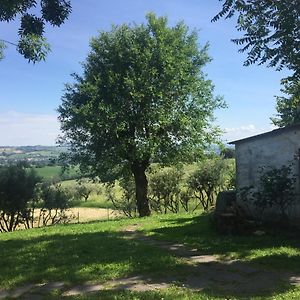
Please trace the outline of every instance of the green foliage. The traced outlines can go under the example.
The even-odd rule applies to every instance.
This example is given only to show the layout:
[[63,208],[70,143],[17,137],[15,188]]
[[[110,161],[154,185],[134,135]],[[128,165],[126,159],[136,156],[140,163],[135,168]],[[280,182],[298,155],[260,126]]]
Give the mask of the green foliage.
[[38,203],[40,208],[39,215],[36,217],[37,227],[57,224],[60,223],[67,223],[75,216],[68,216],[66,213],[70,205],[72,199],[70,194],[66,189],[62,188],[60,184],[53,184],[46,182],[39,185],[36,192],[39,203]]
[[83,198],[85,202],[86,202],[92,193],[95,189],[95,186],[90,180],[86,179],[82,179],[78,180],[75,188],[76,190],[76,195],[81,199]]
[[[150,204],[152,209],[157,212],[166,214],[169,211],[175,213],[179,212],[181,196],[182,192],[181,190],[181,186],[183,178],[183,171],[179,169],[174,168],[157,168],[153,170],[150,176],[149,191]],[[188,209],[188,202],[185,197],[184,207]]]
[[4,57],[4,50],[6,47],[5,43],[4,42],[0,40],[0,59],[1,61]]
[[33,169],[29,170],[25,169],[25,167],[21,165],[12,165],[5,167],[1,167],[0,172],[0,232],[13,231],[21,224],[28,223],[32,216],[29,205],[34,200],[34,192],[36,185],[41,179],[36,174]]
[[50,50],[50,45],[47,43],[45,38],[35,34],[26,34],[20,38],[17,49],[21,55],[30,62],[30,61],[35,62],[39,61],[44,60],[47,54]]
[[[50,50],[49,45],[43,35],[45,24],[48,23],[54,26],[58,26],[62,25],[69,15],[71,11],[71,5],[69,0],[39,0],[40,4],[41,16],[37,16],[31,13],[30,10],[37,7],[37,0],[1,0],[0,13],[0,21],[9,22],[15,20],[17,16],[21,15],[20,27],[18,33],[20,38],[17,46],[16,47],[20,54],[29,61],[35,62],[46,59],[44,58]],[[0,46],[0,58],[3,57],[3,47]],[[1,40],[2,43],[10,44],[14,45],[14,44],[8,41]]]
[[239,52],[247,52],[248,56],[244,64],[247,65],[258,62],[260,64],[268,63],[268,66],[275,67],[279,70],[285,67],[293,71],[296,78],[300,76],[299,43],[300,26],[299,19],[300,9],[299,0],[282,0],[278,1],[260,0],[248,0],[244,1],[236,0],[223,0],[223,8],[211,21],[216,21],[224,16],[227,20],[237,14],[237,30],[245,32],[244,36],[233,40],[237,45],[243,45]]
[[277,117],[271,119],[274,125],[281,127],[292,125],[300,122],[300,81],[291,81],[283,80],[284,88],[280,90],[289,97],[276,97],[276,103]]
[[224,158],[225,159],[231,159],[235,158],[235,148],[224,147],[221,151],[220,156]]
[[[253,201],[254,205],[258,208],[260,213],[261,219],[266,209],[274,207],[276,210],[279,209],[280,220],[277,220],[283,224],[281,225],[288,223],[288,211],[291,207],[291,205],[295,203],[296,199],[295,184],[296,180],[296,176],[293,174],[292,165],[287,166],[283,166],[279,168],[270,168],[266,170],[266,168],[261,168],[260,173],[259,183],[257,188],[249,187],[247,192],[244,195],[246,196],[245,200],[248,198]],[[276,223],[276,219],[272,220]]]
[[119,180],[118,186],[116,181],[112,184],[107,184],[105,191],[108,201],[112,203],[114,209],[121,211],[125,214],[124,215],[130,218],[136,217],[137,213],[137,206],[136,202],[135,185],[134,180],[131,176],[127,176]]
[[151,162],[193,161],[202,156],[206,147],[218,137],[219,129],[212,126],[213,113],[216,108],[223,106],[221,99],[213,97],[213,85],[206,77],[202,69],[210,60],[207,54],[207,46],[199,50],[195,31],[191,33],[183,23],[168,28],[166,18],[158,18],[148,13],[146,24],[132,26],[128,25],[114,26],[111,31],[103,32],[91,41],[91,51],[85,63],[83,76],[74,75],[75,83],[68,86],[59,110],[62,130],[64,134],[61,142],[69,144],[72,151],[71,160],[80,164],[82,170],[99,177],[103,181],[112,181],[123,176],[126,169],[134,174],[138,207],[141,215],[150,215],[147,194],[147,180],[145,172]]
[[211,160],[206,160],[199,164],[198,169],[193,173],[192,173],[188,179],[188,185],[194,196],[199,202],[198,206],[202,206],[205,211],[209,210],[214,204],[218,193],[223,190],[234,188],[235,170],[234,165],[226,160],[220,159],[209,159]]

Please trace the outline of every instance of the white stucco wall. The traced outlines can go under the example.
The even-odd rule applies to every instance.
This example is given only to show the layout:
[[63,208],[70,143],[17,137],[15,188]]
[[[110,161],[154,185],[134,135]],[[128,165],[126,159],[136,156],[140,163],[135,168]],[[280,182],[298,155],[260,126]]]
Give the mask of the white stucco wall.
[[[276,133],[271,133],[236,142],[235,146],[236,150],[237,187],[238,192],[242,187],[252,186],[256,187],[259,180],[259,169],[262,167],[279,167],[286,165],[292,164],[293,171],[297,178],[297,181],[294,188],[299,192],[300,191],[299,184],[299,160],[295,159],[300,148],[300,126],[293,129],[287,129],[276,131]],[[291,208],[291,216],[300,226],[300,198],[298,195],[295,206]],[[237,200],[241,203],[241,199]]]

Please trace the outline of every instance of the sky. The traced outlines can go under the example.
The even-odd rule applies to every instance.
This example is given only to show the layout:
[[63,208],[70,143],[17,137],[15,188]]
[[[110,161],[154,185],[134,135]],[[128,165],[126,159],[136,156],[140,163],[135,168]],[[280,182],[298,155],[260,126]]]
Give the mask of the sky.
[[[274,95],[280,95],[280,79],[287,76],[288,72],[284,70],[279,72],[274,69],[255,65],[248,67],[243,66],[246,55],[238,53],[238,47],[229,40],[241,36],[235,27],[235,20],[220,20],[212,24],[211,19],[221,8],[222,3],[217,0],[206,1],[202,0],[112,0],[108,1],[100,0],[72,0],[72,12],[68,20],[59,29],[47,25],[45,34],[51,46],[51,51],[45,62],[30,64],[19,54],[13,46],[9,46],[5,51],[5,57],[0,63],[0,145],[55,145],[57,137],[60,132],[57,109],[61,102],[65,84],[72,81],[70,74],[74,72],[81,74],[82,70],[81,64],[85,59],[89,51],[89,40],[100,32],[109,30],[113,24],[132,23],[140,24],[145,21],[145,15],[149,12],[154,12],[158,16],[167,16],[171,27],[181,20],[192,29],[199,30],[199,46],[209,43],[209,54],[213,60],[204,68],[208,78],[212,80],[215,86],[215,95],[222,95],[229,108],[216,111],[216,124],[220,126],[224,133],[222,137],[224,141],[231,141],[268,131],[274,129],[269,118],[276,114]],[[17,33],[19,25],[19,20],[8,23],[0,23],[0,39],[16,42],[18,38]]]

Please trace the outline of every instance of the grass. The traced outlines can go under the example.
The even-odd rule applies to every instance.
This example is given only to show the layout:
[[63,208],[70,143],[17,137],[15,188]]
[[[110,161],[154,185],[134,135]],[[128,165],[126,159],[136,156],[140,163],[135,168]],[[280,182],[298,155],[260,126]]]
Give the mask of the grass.
[[[137,275],[150,274],[155,277],[175,274],[187,275],[187,271],[184,266],[183,261],[160,249],[132,240],[124,239],[121,230],[125,226],[138,223],[145,234],[150,235],[158,239],[184,243],[197,248],[204,254],[216,254],[222,256],[237,258],[262,265],[266,268],[289,271],[299,271],[300,259],[300,242],[295,239],[288,239],[282,236],[265,236],[261,237],[251,236],[240,237],[232,236],[220,236],[212,229],[208,214],[201,215],[180,213],[182,214],[159,215],[141,219],[125,219],[73,225],[63,225],[17,232],[1,234],[0,239],[1,254],[0,259],[0,289],[13,288],[26,283],[38,283],[54,281],[63,281],[70,285],[74,285],[88,281],[103,282],[107,280]],[[125,291],[104,291],[91,296],[71,297],[71,299],[224,299],[224,295],[220,294],[217,290],[206,290],[197,293],[183,288],[173,287],[166,290],[140,293]],[[245,299],[300,299],[300,288],[283,287],[265,296],[251,295]],[[49,295],[49,299],[55,299],[56,295]],[[230,295],[229,299],[235,299],[235,295]]]
[[180,215],[154,216],[151,221],[143,223],[143,229],[146,234],[151,235],[157,239],[168,240],[176,242],[186,243],[198,249],[204,254],[214,254],[224,258],[238,259],[259,264],[269,268],[273,268],[279,270],[292,271],[299,272],[300,260],[300,241],[297,239],[288,238],[282,235],[272,236],[268,235],[258,236],[253,235],[245,236],[240,236],[220,235],[214,230],[211,220],[211,215],[207,214],[198,215],[194,214],[182,214]]
[[46,166],[39,168],[35,168],[37,174],[45,180],[60,179],[65,180],[74,177],[78,176],[78,174],[76,168],[74,169],[70,169],[69,171],[62,174],[62,167],[60,166]]
[[0,288],[10,288],[31,282],[35,283],[53,281],[63,281],[70,284],[74,284],[89,281],[103,282],[107,280],[146,272],[161,273],[161,268],[174,269],[180,264],[178,260],[165,252],[157,250],[131,240],[124,240],[119,231],[121,227],[127,224],[126,220],[111,222],[102,222],[78,225],[58,226],[17,232],[6,234],[1,234],[0,239],[1,254],[0,263],[1,267],[0,282]]
[[[100,183],[95,183],[95,191],[92,192],[87,201],[76,199],[71,202],[71,206],[73,207],[92,208],[107,208],[114,209],[112,202],[108,201],[104,191],[104,185]],[[61,183],[63,188],[74,190],[75,190],[77,184],[76,180],[66,180],[62,182]],[[120,193],[120,188],[119,191]]]

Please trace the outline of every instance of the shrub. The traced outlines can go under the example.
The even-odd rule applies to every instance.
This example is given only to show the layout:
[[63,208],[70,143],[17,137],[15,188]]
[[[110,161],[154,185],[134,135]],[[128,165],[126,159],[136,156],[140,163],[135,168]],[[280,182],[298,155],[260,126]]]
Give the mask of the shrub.
[[75,216],[67,214],[70,204],[72,197],[67,190],[62,188],[60,184],[53,184],[45,182],[39,185],[37,193],[38,194],[39,204],[41,208],[38,216],[37,217],[37,227],[43,226],[52,225],[60,223],[67,223],[72,220]]
[[258,187],[255,189],[252,187],[247,187],[240,191],[240,195],[246,200],[250,199],[256,207],[259,215],[261,219],[265,211],[268,207],[270,208],[274,207],[279,209],[279,215],[280,219],[279,222],[283,224],[288,224],[288,210],[295,201],[296,197],[295,187],[296,177],[292,172],[292,165],[287,166],[283,166],[279,168],[268,168],[262,167],[259,172],[260,172]]
[[21,224],[25,224],[25,227],[30,227],[33,222],[33,210],[29,204],[34,202],[34,193],[36,185],[40,180],[33,169],[27,170],[24,165],[17,164],[19,165],[12,165],[4,167],[1,167],[0,172],[0,232],[13,231]]
[[200,163],[196,171],[189,176],[188,181],[188,188],[192,191],[193,195],[199,202],[195,209],[201,206],[207,211],[211,207],[214,205],[217,195],[220,191],[228,189],[233,187],[235,175],[233,165],[222,159],[209,159],[211,160],[206,160]]
[[135,193],[135,185],[134,180],[132,176],[127,176],[119,180],[119,190],[115,181],[113,184],[107,184],[105,191],[107,197],[109,201],[111,201],[115,209],[123,212],[126,216],[131,218],[136,217],[137,213],[137,209]]
[[89,197],[95,190],[95,184],[93,184],[90,180],[86,179],[79,179],[77,182],[75,189],[76,189],[76,196],[80,199],[82,199],[83,198],[85,202],[87,201]]
[[168,210],[174,213],[180,212],[179,211],[180,204],[182,199],[183,206],[185,210],[188,210],[188,202],[189,200],[186,193],[181,192],[181,184],[183,177],[183,171],[175,168],[166,168],[160,169],[156,168],[150,176],[149,189],[149,195],[151,208],[155,211],[160,213],[164,213],[166,214]]

